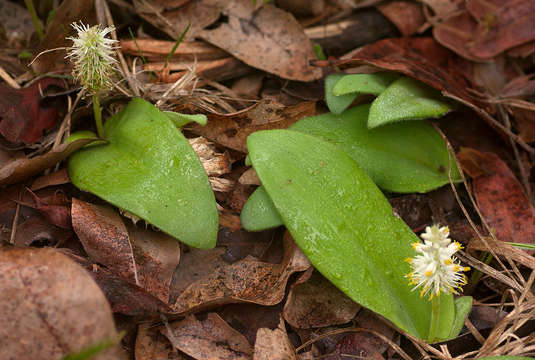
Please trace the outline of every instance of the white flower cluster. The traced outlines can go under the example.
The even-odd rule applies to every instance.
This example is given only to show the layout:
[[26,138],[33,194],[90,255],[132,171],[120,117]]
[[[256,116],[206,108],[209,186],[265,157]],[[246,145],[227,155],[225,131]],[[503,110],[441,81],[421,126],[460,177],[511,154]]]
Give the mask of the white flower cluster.
[[116,61],[113,56],[113,52],[116,48],[117,41],[106,37],[115,28],[109,27],[102,29],[98,25],[91,27],[87,25],[74,23],[72,25],[77,32],[77,36],[67,38],[73,41],[73,45],[68,48],[68,53],[67,57],[73,61],[74,65],[73,73],[74,79],[83,85],[90,93],[95,94],[101,91],[111,89],[112,86],[111,77]]
[[406,276],[410,279],[409,285],[414,285],[414,289],[421,288],[420,296],[426,296],[430,293],[430,300],[435,296],[439,296],[441,292],[458,294],[457,288],[462,291],[462,286],[467,283],[467,278],[462,272],[470,270],[470,267],[461,267],[453,255],[463,247],[456,241],[452,242],[449,236],[449,228],[434,225],[430,227],[426,227],[426,231],[420,235],[424,241],[423,243],[418,242],[413,244],[413,249],[420,254],[412,258],[406,260],[411,264],[413,271]]

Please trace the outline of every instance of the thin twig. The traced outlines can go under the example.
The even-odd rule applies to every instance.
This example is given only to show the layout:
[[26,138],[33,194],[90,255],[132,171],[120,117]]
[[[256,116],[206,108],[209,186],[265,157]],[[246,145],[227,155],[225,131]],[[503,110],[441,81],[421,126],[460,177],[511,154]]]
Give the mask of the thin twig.
[[10,86],[15,89],[20,89],[21,87],[4,69],[0,64],[0,78],[1,78]]

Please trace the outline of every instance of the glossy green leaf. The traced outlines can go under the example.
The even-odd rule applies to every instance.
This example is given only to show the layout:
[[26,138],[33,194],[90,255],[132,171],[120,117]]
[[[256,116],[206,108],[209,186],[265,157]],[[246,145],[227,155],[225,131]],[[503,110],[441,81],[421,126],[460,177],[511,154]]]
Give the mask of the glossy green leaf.
[[206,115],[200,114],[183,114],[171,111],[164,111],[163,113],[174,123],[177,128],[184,127],[187,123],[195,122],[203,126],[207,125],[207,119]]
[[382,93],[391,83],[399,77],[397,73],[384,72],[368,74],[349,74],[345,75],[338,80],[334,86],[332,92],[335,96],[339,96],[352,93],[364,93],[378,95]]
[[189,245],[200,248],[212,248],[215,244],[218,227],[218,215],[214,196],[204,169],[187,140],[168,117],[151,104],[141,99],[133,99],[125,109],[108,120],[105,124],[105,135],[109,143],[105,145],[82,149],[71,156],[69,160],[69,172],[72,182],[82,190],[91,192],[107,201],[140,217],[172,236]]
[[243,206],[240,217],[241,224],[244,229],[248,231],[261,231],[283,225],[283,223],[269,196],[266,192],[263,186],[259,186],[251,195]]
[[[448,172],[450,162],[445,141],[427,121],[417,121],[392,124],[370,130],[366,127],[369,105],[360,105],[346,111],[340,115],[326,114],[302,119],[291,126],[290,129],[316,136],[338,146],[354,159],[379,187],[387,191],[399,193],[426,192],[449,183]],[[281,225],[277,220],[278,212],[261,196],[256,196],[257,189],[245,204],[241,215],[244,228],[250,231],[257,231]],[[452,159],[452,181],[460,181],[461,177]]]
[[404,330],[420,338],[426,338],[429,331],[431,306],[428,300],[419,296],[417,291],[412,292],[405,274],[410,273],[410,266],[404,260],[415,255],[410,244],[420,240],[401,219],[394,215],[390,204],[374,183],[351,157],[339,148],[316,137],[290,130],[267,130],[251,134],[247,140],[250,158],[257,173],[287,228],[313,265],[328,279],[356,302],[382,315]]
[[453,339],[459,335],[470,312],[472,307],[472,297],[468,296],[463,296],[455,299],[455,318],[452,325],[451,330],[447,339]]
[[339,114],[349,107],[353,101],[354,101],[358,94],[350,94],[339,96],[335,96],[332,91],[334,86],[340,79],[344,77],[344,74],[332,74],[327,76],[325,80],[325,99],[328,107],[331,112],[335,114]]
[[406,120],[414,120],[430,118],[437,118],[443,116],[453,108],[447,103],[437,90],[431,88],[409,77],[404,77],[395,81],[373,101],[370,111],[368,122],[368,127],[373,128],[394,122]]

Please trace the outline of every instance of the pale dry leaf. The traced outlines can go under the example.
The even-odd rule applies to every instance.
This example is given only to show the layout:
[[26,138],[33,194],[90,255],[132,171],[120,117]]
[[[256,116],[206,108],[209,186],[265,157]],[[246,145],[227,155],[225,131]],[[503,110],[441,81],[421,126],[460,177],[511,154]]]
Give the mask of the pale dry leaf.
[[[0,318],[0,359],[26,359],[55,360],[70,353],[76,352],[105,340],[115,340],[117,335],[110,307],[102,292],[86,271],[66,256],[55,250],[49,248],[0,249],[0,255]],[[111,360],[124,359],[124,354],[115,346],[95,356],[94,360]]]

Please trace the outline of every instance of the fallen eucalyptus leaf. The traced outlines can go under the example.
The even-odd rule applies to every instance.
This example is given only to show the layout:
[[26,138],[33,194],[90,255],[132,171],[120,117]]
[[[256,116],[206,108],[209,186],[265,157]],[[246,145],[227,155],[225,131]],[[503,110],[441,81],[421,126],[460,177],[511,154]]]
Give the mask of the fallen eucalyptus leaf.
[[218,226],[218,218],[215,199],[205,172],[199,160],[185,137],[177,130],[172,121],[153,105],[141,99],[137,98],[132,100],[125,109],[108,120],[105,125],[105,135],[110,144],[89,148],[84,148],[72,155],[69,161],[69,172],[73,183],[82,190],[91,192],[111,203],[144,219],[170,235],[191,246],[202,248],[212,248],[215,244]]
[[374,100],[371,106],[368,121],[368,126],[370,129],[390,123],[405,120],[416,120],[430,118],[437,118],[443,116],[452,109],[451,105],[442,100],[439,92],[426,85],[408,77],[404,77],[395,81],[383,92]]
[[389,203],[373,182],[346,153],[334,146],[313,136],[289,130],[271,130],[258,132],[249,136],[247,142],[250,159],[267,192],[288,229],[309,260],[324,276],[355,301],[392,321],[395,325],[420,338],[427,338],[430,322],[430,302],[412,291],[405,276],[411,270],[405,259],[414,255],[411,244],[420,240],[401,219],[395,216]]

